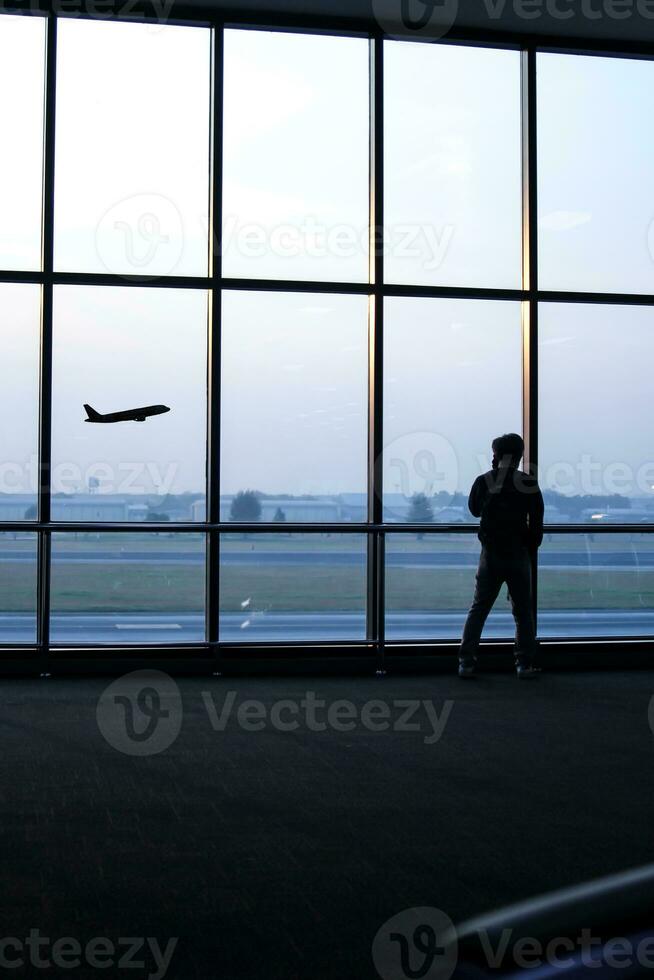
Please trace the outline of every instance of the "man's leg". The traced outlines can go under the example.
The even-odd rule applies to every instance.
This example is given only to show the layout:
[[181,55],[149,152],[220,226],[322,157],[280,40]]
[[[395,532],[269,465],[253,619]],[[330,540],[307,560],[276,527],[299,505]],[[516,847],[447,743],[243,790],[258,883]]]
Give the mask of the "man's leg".
[[482,549],[476,577],[476,585],[473,601],[465,623],[460,650],[459,659],[460,666],[471,667],[475,664],[483,627],[501,587],[503,579],[486,549]]
[[516,666],[531,667],[533,662],[537,646],[532,603],[532,576],[531,559],[528,551],[525,547],[524,553],[507,563],[506,570],[506,579],[512,606],[512,611],[516,625],[515,656]]

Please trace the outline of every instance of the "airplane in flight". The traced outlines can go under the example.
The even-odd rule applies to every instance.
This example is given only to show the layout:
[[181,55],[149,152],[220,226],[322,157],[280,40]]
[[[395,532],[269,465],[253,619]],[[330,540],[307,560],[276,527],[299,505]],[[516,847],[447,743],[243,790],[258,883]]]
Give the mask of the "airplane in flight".
[[97,423],[114,423],[124,421],[132,421],[141,422],[145,421],[147,417],[163,414],[169,412],[170,408],[164,405],[153,405],[124,411],[105,414],[100,413],[87,404],[83,404],[87,414],[86,422]]

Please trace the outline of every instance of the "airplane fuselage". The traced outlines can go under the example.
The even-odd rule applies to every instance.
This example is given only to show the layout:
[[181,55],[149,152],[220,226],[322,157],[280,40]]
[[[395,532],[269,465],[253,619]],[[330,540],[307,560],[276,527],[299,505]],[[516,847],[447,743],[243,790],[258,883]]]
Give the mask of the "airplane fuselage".
[[115,423],[125,421],[132,421],[143,422],[149,417],[163,414],[169,412],[170,408],[164,405],[153,405],[124,411],[104,414],[94,413],[93,417],[89,417],[84,421],[95,423]]

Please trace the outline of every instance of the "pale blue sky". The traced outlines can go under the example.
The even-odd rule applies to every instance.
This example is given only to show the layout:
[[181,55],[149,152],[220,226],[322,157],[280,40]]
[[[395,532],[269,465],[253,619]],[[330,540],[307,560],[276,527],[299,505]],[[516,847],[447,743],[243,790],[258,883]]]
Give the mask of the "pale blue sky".
[[[57,103],[55,263],[60,271],[204,276],[208,270],[210,30],[69,19],[60,19]],[[368,266],[368,48],[366,40],[229,30],[225,46],[225,275],[366,282]],[[520,58],[517,52],[389,41],[386,56],[386,179],[387,279],[407,283],[519,287],[521,270]],[[239,293],[225,295],[222,444],[224,493],[250,486],[267,492],[318,493],[366,490],[367,299]],[[150,490],[162,474],[171,492],[204,490],[207,295],[202,291],[93,290],[62,287],[55,296],[53,461],[74,464],[85,474],[91,464],[152,463]],[[545,54],[539,57],[540,283],[545,288],[653,292],[654,144],[654,64],[643,61]],[[427,449],[445,439],[457,457],[443,456],[460,489],[468,489],[496,432],[521,426],[521,324],[518,304],[391,300],[387,309],[386,440],[392,453],[406,452],[413,466],[423,435]],[[649,349],[650,311],[574,308],[543,311],[541,463],[576,462],[587,453],[637,469],[651,456],[640,430],[647,396],[638,351]],[[0,266],[18,270],[38,267],[42,152],[44,20],[4,15],[0,17],[0,122],[12,151],[0,159]],[[4,340],[2,405],[4,462],[23,464],[35,451],[38,296],[30,287],[2,287],[0,316]],[[155,401],[172,405],[170,415],[110,432],[84,423],[83,400],[106,412]]]

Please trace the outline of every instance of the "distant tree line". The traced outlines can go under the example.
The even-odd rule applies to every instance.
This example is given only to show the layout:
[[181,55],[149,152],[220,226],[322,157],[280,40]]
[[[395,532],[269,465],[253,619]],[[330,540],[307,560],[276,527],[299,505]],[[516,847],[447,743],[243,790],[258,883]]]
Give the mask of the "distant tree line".
[[[631,498],[619,494],[607,495],[579,495],[569,496],[553,490],[544,490],[543,495],[546,507],[555,508],[572,521],[579,520],[584,510],[604,511],[619,509],[633,509]],[[474,520],[467,507],[467,493],[440,491],[430,496],[419,492],[411,497],[406,520],[410,523],[432,523],[439,511],[448,508],[460,509],[465,523]],[[263,501],[274,499],[278,501],[314,500],[316,495],[267,494],[250,489],[239,491],[231,501],[229,521],[237,523],[253,523],[261,520]],[[148,501],[146,520],[161,523],[171,520],[168,508],[174,512],[184,505],[190,506],[195,500],[203,499],[201,494],[193,493],[167,495],[156,499],[156,503]],[[273,517],[273,523],[286,523],[287,517],[283,507],[278,506]],[[37,516],[37,504],[31,504],[25,509],[24,520],[35,520]],[[69,497],[67,493],[53,493],[53,499]]]
[[261,517],[262,509],[260,501],[260,495],[256,491],[248,490],[238,492],[231,502],[230,511],[230,522],[237,523],[251,523],[258,522]]
[[632,499],[619,494],[607,495],[580,495],[568,496],[552,490],[544,490],[543,495],[546,506],[554,507],[571,518],[580,517],[583,510],[590,509],[603,511],[617,509],[632,509]]

